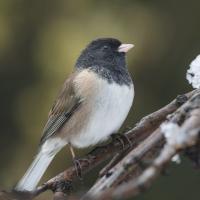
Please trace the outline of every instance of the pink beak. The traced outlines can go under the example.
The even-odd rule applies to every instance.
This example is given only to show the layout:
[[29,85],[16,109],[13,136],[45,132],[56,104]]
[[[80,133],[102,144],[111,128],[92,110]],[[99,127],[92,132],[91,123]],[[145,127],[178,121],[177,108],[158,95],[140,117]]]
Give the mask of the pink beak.
[[121,44],[118,48],[118,52],[122,52],[126,53],[127,52],[135,46],[132,44]]

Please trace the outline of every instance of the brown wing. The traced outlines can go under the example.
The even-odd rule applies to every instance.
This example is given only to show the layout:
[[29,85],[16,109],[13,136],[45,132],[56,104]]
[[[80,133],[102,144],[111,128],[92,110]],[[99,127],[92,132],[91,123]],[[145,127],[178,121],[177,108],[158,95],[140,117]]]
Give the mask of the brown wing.
[[49,114],[49,118],[45,126],[43,131],[43,135],[40,142],[41,144],[45,142],[48,138],[55,134],[70,118],[76,110],[80,107],[81,103],[81,97],[77,96],[75,93],[73,81],[76,74],[74,73],[66,80],[60,92],[59,93],[58,97],[54,103],[52,108]]

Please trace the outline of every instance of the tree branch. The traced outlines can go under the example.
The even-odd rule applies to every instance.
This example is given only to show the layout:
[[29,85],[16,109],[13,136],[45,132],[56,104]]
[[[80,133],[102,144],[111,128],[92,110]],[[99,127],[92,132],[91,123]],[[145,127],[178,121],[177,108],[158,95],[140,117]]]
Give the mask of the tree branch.
[[133,150],[119,162],[116,166],[111,169],[109,174],[112,174],[108,177],[105,176],[98,181],[88,192],[83,199],[95,198],[96,199],[116,199],[132,197],[136,195],[151,185],[153,181],[161,172],[166,166],[171,161],[172,157],[182,150],[187,148],[193,146],[199,142],[200,120],[200,91],[189,100],[189,101],[182,106],[170,117],[169,122],[179,124],[178,128],[176,133],[171,133],[173,138],[167,141],[159,156],[153,161],[152,165],[143,172],[138,178],[134,178],[127,183],[122,184],[116,187],[112,187],[116,180],[126,171],[128,166],[130,165],[132,166],[137,164],[135,157],[136,158],[141,159],[144,153],[150,151],[158,143],[162,140],[163,136],[162,132],[158,129],[142,143],[138,147]]

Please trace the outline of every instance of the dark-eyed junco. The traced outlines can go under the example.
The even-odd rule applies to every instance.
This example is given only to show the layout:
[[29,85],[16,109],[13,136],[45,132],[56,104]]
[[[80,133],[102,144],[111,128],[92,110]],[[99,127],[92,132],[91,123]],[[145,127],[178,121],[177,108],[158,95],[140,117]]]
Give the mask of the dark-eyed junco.
[[30,167],[15,188],[18,191],[30,191],[34,190],[53,158],[65,145],[69,145],[73,158],[76,158],[72,147],[83,148],[94,145],[107,139],[108,139],[111,134],[116,133],[121,126],[127,116],[132,104],[134,96],[134,89],[132,81],[128,71],[125,59],[125,54],[134,46],[131,44],[122,44],[119,40],[111,38],[101,38],[93,41],[83,50],[75,65],[75,70],[64,83],[57,98],[54,103],[49,115],[48,120],[44,128],[43,135],[41,139],[39,151]]

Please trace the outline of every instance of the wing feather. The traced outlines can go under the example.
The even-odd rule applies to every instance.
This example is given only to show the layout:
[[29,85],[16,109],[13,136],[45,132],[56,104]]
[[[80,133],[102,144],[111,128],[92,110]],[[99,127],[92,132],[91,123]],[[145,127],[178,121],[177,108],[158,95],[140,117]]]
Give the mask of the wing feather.
[[56,134],[56,133],[71,117],[76,110],[80,107],[82,100],[75,92],[73,81],[76,74],[74,73],[66,80],[60,92],[59,93],[58,97],[54,103],[52,108],[49,114],[49,117],[47,122],[44,128],[40,143],[42,144],[43,143],[49,138]]

